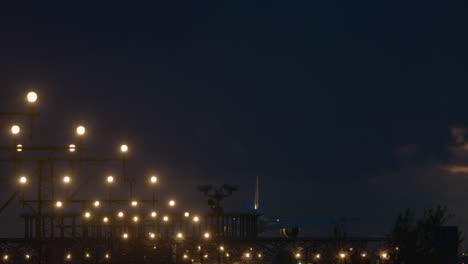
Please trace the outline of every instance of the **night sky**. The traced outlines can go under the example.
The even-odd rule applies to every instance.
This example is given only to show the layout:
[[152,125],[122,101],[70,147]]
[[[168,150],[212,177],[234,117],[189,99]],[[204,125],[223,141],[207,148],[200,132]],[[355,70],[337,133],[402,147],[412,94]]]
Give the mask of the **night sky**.
[[[397,213],[409,206],[418,211],[437,204],[447,205],[453,215],[451,223],[460,225],[468,233],[466,202],[468,195],[468,73],[468,3],[462,0],[436,1],[255,1],[108,1],[76,2],[9,1],[0,5],[0,110],[22,108],[25,91],[36,90],[40,96],[37,140],[57,144],[69,144],[75,124],[83,123],[88,127],[87,143],[93,155],[115,155],[120,142],[127,142],[132,149],[130,169],[141,184],[150,170],[160,173],[162,194],[175,195],[183,204],[203,208],[205,201],[195,189],[196,184],[238,184],[241,190],[228,201],[229,209],[240,211],[252,204],[255,177],[260,176],[262,206],[267,216],[292,217],[348,216],[361,218],[368,234],[382,234],[387,232]],[[7,195],[5,191],[0,200],[4,201]]]

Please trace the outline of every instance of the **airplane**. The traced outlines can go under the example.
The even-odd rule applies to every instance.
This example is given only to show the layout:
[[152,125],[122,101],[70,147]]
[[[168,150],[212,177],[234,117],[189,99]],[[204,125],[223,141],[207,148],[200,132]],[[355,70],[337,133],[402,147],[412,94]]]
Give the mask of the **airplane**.
[[259,234],[271,231],[279,231],[281,235],[290,238],[294,238],[298,236],[301,228],[312,226],[321,225],[332,225],[334,229],[335,236],[344,236],[344,225],[347,223],[359,220],[358,218],[340,217],[324,217],[320,218],[300,219],[289,219],[271,218],[265,217],[262,211],[259,196],[259,178],[257,175],[256,180],[255,194],[254,197],[253,212],[261,216],[258,223],[259,229]]
[[[290,219],[268,218],[263,214],[259,197],[259,178],[257,175],[256,180],[255,194],[253,208],[249,209],[250,212],[259,215],[258,226],[258,233],[260,234],[271,231],[280,231],[281,234],[289,238],[296,238],[298,235],[301,228],[323,224],[333,225],[335,237],[344,237],[344,225],[345,223],[357,220],[357,218],[335,217],[314,218],[308,219]],[[197,187],[198,191],[204,194],[204,196],[208,197],[208,205],[210,206],[214,213],[222,215],[224,211],[221,205],[224,198],[231,196],[234,192],[238,190],[238,186],[225,184],[217,188],[211,185],[200,185]]]

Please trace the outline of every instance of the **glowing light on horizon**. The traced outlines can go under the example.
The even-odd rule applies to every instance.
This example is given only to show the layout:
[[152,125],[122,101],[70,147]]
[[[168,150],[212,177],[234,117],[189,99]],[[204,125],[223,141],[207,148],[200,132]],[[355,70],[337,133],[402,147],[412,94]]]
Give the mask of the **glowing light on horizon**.
[[69,147],[69,151],[71,152],[75,152],[76,148],[76,145],[74,144],[70,144]]
[[20,133],[21,129],[18,125],[12,125],[10,129],[11,133],[14,135],[16,135]]
[[19,183],[23,185],[27,183],[28,181],[27,177],[23,176],[22,175],[19,179]]
[[71,179],[69,176],[64,176],[63,178],[63,182],[66,184],[70,183]]
[[129,149],[127,145],[126,144],[122,144],[120,147],[120,151],[123,153],[129,152],[128,151]]
[[150,183],[153,184],[157,183],[158,179],[157,176],[151,176],[150,179]]
[[26,98],[29,103],[34,103],[38,100],[38,96],[36,92],[32,91],[31,91],[27,93]]
[[76,130],[77,135],[81,136],[85,134],[86,132],[86,130],[84,126],[81,125],[77,127]]
[[106,180],[107,180],[107,183],[113,183],[114,181],[114,177],[110,175],[109,175]]

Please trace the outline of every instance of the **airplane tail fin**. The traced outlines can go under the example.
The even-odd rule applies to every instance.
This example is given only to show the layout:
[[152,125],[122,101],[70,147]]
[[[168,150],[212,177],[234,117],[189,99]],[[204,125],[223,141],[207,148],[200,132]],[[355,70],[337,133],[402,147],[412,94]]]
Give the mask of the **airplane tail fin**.
[[256,179],[255,194],[254,206],[254,210],[257,211],[259,210],[259,205],[260,207],[259,202],[259,178],[257,175]]

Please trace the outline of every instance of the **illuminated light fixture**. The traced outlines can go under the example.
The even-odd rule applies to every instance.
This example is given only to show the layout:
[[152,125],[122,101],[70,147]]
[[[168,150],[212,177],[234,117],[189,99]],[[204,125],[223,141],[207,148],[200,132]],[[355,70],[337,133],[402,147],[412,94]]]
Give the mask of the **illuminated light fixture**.
[[31,255],[27,254],[25,254],[25,259],[28,260],[31,258]]
[[38,96],[36,92],[32,91],[31,91],[27,93],[26,98],[27,102],[30,103],[34,103],[38,100]]
[[163,219],[164,222],[168,222],[169,221],[169,217],[168,216],[164,216]]
[[134,222],[138,222],[139,219],[138,216],[134,216],[133,219]]
[[76,148],[76,145],[74,144],[70,144],[69,147],[69,151],[71,152],[75,152]]
[[225,250],[224,246],[220,246],[219,249],[220,251],[224,251]]
[[96,200],[93,204],[95,208],[96,206],[96,208],[100,206],[100,201]]
[[13,135],[17,135],[19,134],[21,130],[19,126],[18,125],[14,125],[12,126],[11,126],[10,130]]
[[109,184],[114,182],[114,177],[110,175],[108,177],[107,175],[106,181],[107,179],[107,183],[109,183]]
[[80,125],[80,126],[77,127],[76,130],[77,135],[81,136],[85,134],[86,132],[86,131],[85,127]]
[[126,144],[122,144],[120,147],[120,151],[123,153],[129,152],[128,151],[129,149],[127,145]]
[[177,236],[178,239],[182,239],[183,238],[183,234],[182,233],[178,233]]
[[362,253],[361,256],[363,258],[367,257],[367,254],[366,253]]
[[385,252],[382,252],[380,256],[382,259],[388,259],[389,258],[389,254]]
[[300,253],[296,253],[295,255],[296,259],[297,259],[301,258],[301,254]]
[[183,257],[184,259],[188,259],[188,255],[184,254]]
[[86,258],[90,258],[91,257],[90,253],[86,253],[85,256]]
[[139,204],[138,203],[136,200],[134,200],[132,201],[131,202],[131,206],[135,207]]
[[176,203],[175,202],[174,200],[170,200],[168,203],[170,207],[174,207]]
[[19,179],[19,183],[22,185],[23,185],[27,184],[28,180],[27,177],[23,176],[22,175]]
[[69,260],[73,257],[72,256],[69,252],[66,256],[66,259]]
[[340,254],[339,252],[339,257],[342,259],[346,258],[346,253],[342,252]]
[[108,217],[104,217],[103,220],[104,223],[108,223],[109,220]]
[[9,259],[9,255],[5,254],[3,257],[3,260],[7,261]]
[[156,176],[151,176],[150,179],[150,183],[153,184],[157,183],[158,179]]
[[157,212],[153,211],[152,211],[150,215],[152,218],[158,217],[157,216]]
[[57,208],[61,208],[63,205],[64,204],[60,201],[56,201],[55,205]]
[[155,234],[152,232],[150,232],[149,235],[151,239],[154,239],[155,238]]
[[120,212],[119,211],[117,215],[119,218],[123,218],[124,217],[124,213],[121,211]]
[[198,221],[199,223],[199,217],[198,216],[194,216],[193,218],[193,222],[197,223]]
[[205,236],[203,237],[207,239],[210,238],[210,233],[206,232],[205,232],[203,236]]
[[129,236],[128,233],[123,233],[122,236],[123,239],[128,239]]
[[66,184],[70,183],[71,179],[69,176],[64,176],[63,178],[63,182]]
[[89,212],[85,212],[84,215],[85,218],[90,218],[91,217],[91,213]]
[[186,218],[190,216],[190,213],[189,212],[185,212],[184,214],[184,218],[185,216]]
[[321,255],[317,253],[315,256],[316,259],[320,259],[321,257]]
[[205,254],[204,257],[206,260],[208,258],[208,254]]
[[21,144],[17,144],[16,149],[17,152],[22,152],[23,148],[23,145]]
[[259,257],[257,258],[262,258],[262,254],[259,253],[257,256]]
[[105,256],[106,259],[109,259],[110,258],[110,254],[108,253],[106,253]]
[[243,255],[247,258],[250,258],[251,257],[250,253],[246,252],[248,253],[246,253]]
[[231,255],[228,253],[226,253],[226,257],[229,257]]

